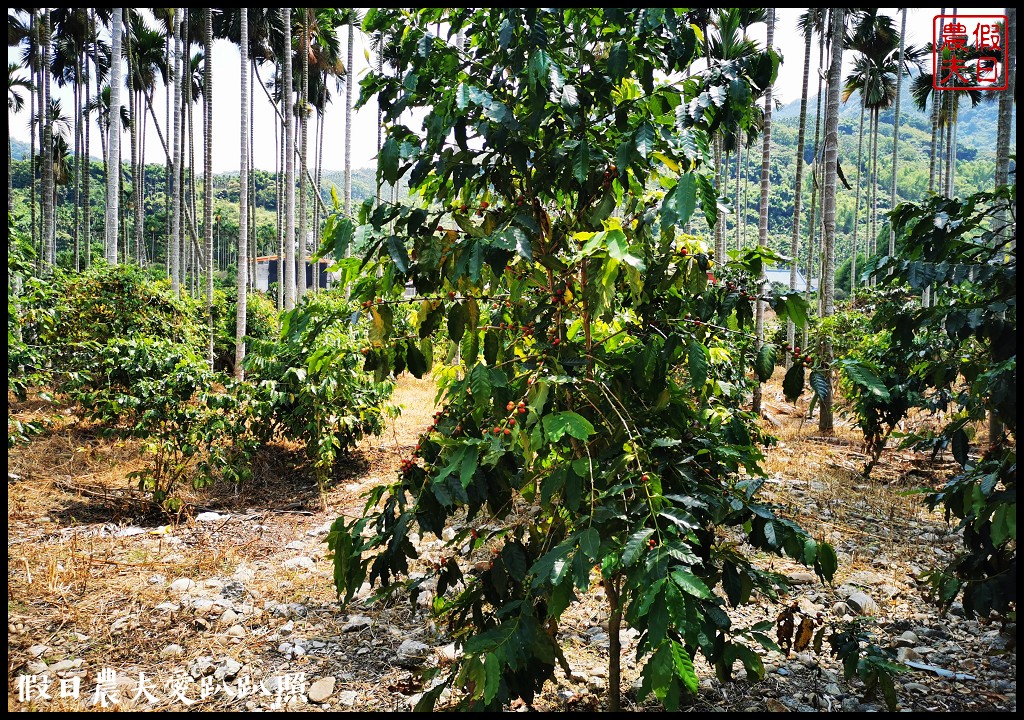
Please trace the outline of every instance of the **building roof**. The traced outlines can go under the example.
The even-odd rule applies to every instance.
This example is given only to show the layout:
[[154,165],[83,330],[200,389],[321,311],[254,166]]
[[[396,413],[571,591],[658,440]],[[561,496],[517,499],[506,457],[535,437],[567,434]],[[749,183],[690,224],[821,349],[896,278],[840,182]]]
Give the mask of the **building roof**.
[[[778,283],[788,288],[790,280],[790,269],[786,268],[775,268],[773,269],[767,269],[765,272],[768,283]],[[805,292],[807,287],[806,279],[798,267],[796,275],[796,285],[795,289],[800,292]],[[815,278],[811,283],[811,291],[817,291],[818,283]]]
[[[280,256],[276,255],[259,256],[255,258],[256,263],[278,260]],[[333,264],[332,260],[328,258],[321,258],[319,262],[322,264]],[[311,262],[311,259],[307,257],[307,262]]]

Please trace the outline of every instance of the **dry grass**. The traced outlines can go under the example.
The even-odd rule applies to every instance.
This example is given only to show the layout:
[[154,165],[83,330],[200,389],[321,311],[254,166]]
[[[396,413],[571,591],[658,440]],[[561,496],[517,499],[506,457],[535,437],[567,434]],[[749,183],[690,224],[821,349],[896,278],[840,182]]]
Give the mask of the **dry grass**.
[[[264,615],[247,624],[244,638],[229,637],[219,619],[186,612],[157,613],[153,608],[168,601],[167,583],[177,577],[225,579],[248,568],[257,571],[244,585],[254,606],[267,600],[304,603],[311,615],[295,625],[322,637],[339,637],[347,615],[337,607],[323,546],[310,550],[318,569],[314,576],[282,568],[282,561],[297,554],[285,548],[291,541],[315,535],[338,515],[359,516],[369,487],[392,480],[402,458],[407,457],[434,414],[435,383],[402,376],[394,399],[403,409],[381,436],[360,441],[322,497],[312,474],[303,466],[301,448],[279,444],[264,448],[255,460],[253,481],[241,488],[222,486],[183,493],[193,508],[173,519],[154,514],[127,475],[145,464],[137,443],[113,441],[69,414],[57,414],[44,434],[9,452],[8,514],[9,710],[23,710],[13,679],[26,668],[31,644],[58,647],[42,659],[82,658],[91,678],[100,667],[121,667],[156,675],[201,656],[235,657],[257,677],[301,670],[313,679],[327,675],[346,676],[339,688],[358,692],[357,711],[407,710],[406,697],[418,689],[413,674],[393,663],[394,649],[406,637],[443,645],[444,633],[402,601],[365,603],[348,610],[373,616],[373,629],[349,640],[338,657],[284,660],[260,629],[285,622]],[[934,549],[955,544],[938,514],[928,512],[910,490],[941,481],[946,465],[908,452],[887,451],[869,481],[861,477],[860,433],[840,419],[834,439],[819,439],[816,421],[804,421],[807,404],[786,404],[776,386],[769,386],[765,399],[779,444],[766,449],[766,497],[813,535],[836,545],[841,561],[839,582],[864,569],[888,574],[894,584],[907,583],[908,566],[926,568],[935,562]],[[607,663],[606,651],[586,641],[585,632],[606,620],[607,606],[596,586],[564,614],[559,633],[575,671],[582,676]],[[693,709],[740,709],[770,696],[767,683],[738,689],[714,686]],[[581,683],[563,677],[558,684],[577,693],[569,700],[557,696],[551,685],[534,706],[542,710],[593,710],[604,703]],[[912,597],[885,609],[890,627],[922,610],[923,599]],[[192,515],[200,509],[224,512],[224,522],[196,523]],[[162,661],[160,651],[171,642],[185,647],[184,657]],[[56,700],[33,709],[76,710],[83,706],[69,700]],[[912,541],[924,528],[945,539],[928,547]],[[764,557],[765,566],[786,572],[800,568],[777,558]],[[241,705],[208,701],[191,709],[238,710]],[[624,688],[635,679],[639,669],[628,659],[623,666]],[[43,417],[53,409],[39,403],[15,410]],[[753,608],[759,618],[774,617],[778,605]],[[119,528],[141,527],[140,535],[118,536]],[[947,708],[967,708],[968,699],[948,700]],[[650,702],[639,707],[626,698],[626,709],[654,709]],[[996,707],[974,698],[974,709]],[[708,667],[697,668],[703,678],[713,674]],[[906,707],[921,709],[909,695]]]

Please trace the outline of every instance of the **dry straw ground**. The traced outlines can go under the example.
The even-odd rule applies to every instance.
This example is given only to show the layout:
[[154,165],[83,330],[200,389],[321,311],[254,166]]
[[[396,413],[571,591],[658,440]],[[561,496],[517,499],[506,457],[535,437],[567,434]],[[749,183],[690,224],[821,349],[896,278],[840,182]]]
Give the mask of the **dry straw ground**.
[[[118,704],[109,709],[231,711],[274,707],[291,689],[293,710],[407,711],[421,686],[397,652],[404,640],[419,640],[437,650],[426,662],[448,662],[446,633],[405,601],[360,601],[343,610],[336,602],[323,540],[327,525],[340,514],[356,516],[363,506],[361,492],[393,475],[434,413],[432,382],[402,378],[396,398],[404,410],[383,436],[364,441],[322,499],[309,473],[293,469],[298,448],[273,446],[261,453],[251,485],[188,494],[190,509],[174,519],[148,513],[125,477],[144,463],[136,443],[111,441],[64,409],[46,434],[8,453],[8,710],[101,710],[92,701],[105,669],[116,671]],[[839,623],[836,605],[851,589],[865,591],[879,606],[864,621],[881,645],[896,647],[907,630],[918,635],[910,650],[924,664],[960,673],[954,679],[921,669],[898,678],[900,709],[912,711],[1013,711],[1016,707],[1015,627],[969,620],[953,612],[942,617],[929,600],[921,575],[956,549],[958,539],[938,514],[927,512],[916,489],[938,485],[951,468],[945,461],[890,449],[868,480],[857,475],[864,462],[856,430],[842,423],[835,438],[817,438],[816,423],[805,421],[806,403],[788,405],[774,384],[764,395],[778,445],[766,449],[767,493],[783,513],[838,549],[841,566],[834,586],[823,586],[794,564],[764,556],[761,563],[796,580],[791,594],[775,602],[763,597],[734,614],[740,624],[772,619],[793,602],[825,623]],[[764,655],[769,672],[761,683],[715,681],[711,669],[700,664],[701,692],[686,710],[867,710],[882,708],[880,700],[865,701],[861,684],[843,680],[841,669],[827,651]],[[566,615],[560,630],[574,676],[559,675],[528,710],[590,710],[602,708],[607,646],[601,639],[606,606],[597,587]],[[225,667],[229,660],[241,667],[231,689],[245,676],[263,690],[233,699],[209,667]],[[624,668],[625,708],[657,711],[650,698],[637,704],[633,697],[635,637],[627,635]],[[335,678],[327,698],[312,703],[305,687],[323,678]],[[55,413],[43,403],[14,406],[23,417]],[[168,590],[181,577],[197,583],[183,594]],[[139,692],[140,674],[152,684],[152,699]],[[218,512],[214,522],[196,522],[199,512]],[[80,680],[79,698],[70,697],[75,676]],[[302,655],[288,650],[287,643],[304,645]],[[431,538],[423,538],[425,555],[431,557]]]

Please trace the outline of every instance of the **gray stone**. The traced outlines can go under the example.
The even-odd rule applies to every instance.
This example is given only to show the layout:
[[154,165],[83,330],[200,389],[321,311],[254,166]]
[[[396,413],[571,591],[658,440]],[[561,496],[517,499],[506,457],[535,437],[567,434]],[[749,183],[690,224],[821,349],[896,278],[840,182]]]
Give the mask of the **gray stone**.
[[338,699],[339,704],[346,707],[350,707],[354,706],[357,696],[357,692],[352,690],[347,690],[340,693],[339,692]]
[[292,550],[302,550],[305,546],[303,542],[299,540],[295,540],[288,543],[285,547],[285,549]]
[[838,601],[832,605],[831,610],[832,614],[841,617],[850,613],[851,609],[847,602],[843,601]]
[[814,583],[817,579],[816,574],[806,571],[796,571],[788,575],[789,581],[794,584],[809,584]]
[[226,657],[217,663],[213,676],[217,679],[222,679],[228,681],[233,680],[243,668],[243,664],[230,657]]
[[918,644],[920,640],[916,634],[912,631],[908,630],[905,631],[896,639],[895,643],[897,647],[912,647]]
[[827,683],[824,688],[824,692],[828,695],[835,697],[841,697],[843,694],[842,690],[837,683]]
[[459,659],[463,654],[461,650],[456,647],[455,643],[450,643],[437,649],[437,653],[440,660],[446,663],[453,663]]
[[161,574],[155,574],[150,576],[146,581],[150,584],[162,584],[166,581],[166,577]]
[[210,612],[214,607],[214,603],[211,599],[203,597],[190,598],[188,605],[196,614],[205,614]]
[[28,648],[28,652],[30,656],[34,658],[38,658],[49,650],[50,650],[50,647],[45,645],[33,645]]
[[920,661],[923,657],[911,647],[899,647],[897,650],[897,660],[902,663],[909,661]]
[[880,609],[877,603],[869,596],[865,593],[858,591],[850,595],[847,599],[847,603],[858,615],[875,615]]
[[908,691],[914,692],[923,695],[928,695],[931,691],[929,687],[920,683],[913,682],[903,683],[903,688]]
[[350,617],[346,623],[342,627],[342,632],[346,633],[350,632],[354,632],[372,627],[373,622],[370,617],[359,615],[355,615]]
[[66,659],[53,664],[48,667],[48,670],[55,673],[59,673],[77,669],[82,665],[83,661],[80,659]]
[[311,572],[315,571],[315,564],[312,558],[305,556],[300,556],[286,560],[282,565],[285,569],[292,570],[301,570]]
[[228,628],[226,632],[227,636],[240,638],[245,637],[246,633],[245,629],[241,625],[235,624]]
[[220,618],[220,622],[225,625],[229,625],[234,624],[239,617],[238,613],[228,607],[222,614]]
[[397,659],[400,665],[416,667],[422,664],[427,655],[431,650],[430,646],[422,642],[410,639],[405,639],[399,646],[397,650]]
[[211,675],[215,672],[215,666],[213,662],[213,658],[209,656],[203,656],[195,659],[188,666],[187,671],[192,678],[197,679]]
[[322,703],[331,697],[334,692],[336,679],[333,677],[326,677],[313,682],[310,686],[307,695],[309,701],[318,704]]
[[316,528],[314,528],[306,532],[306,537],[314,537],[322,535],[326,536],[330,531],[332,523],[326,523]]
[[48,668],[45,662],[37,661],[31,661],[26,664],[26,670],[29,675],[39,675],[47,672]]
[[167,589],[171,592],[185,592],[195,587],[195,582],[188,578],[179,578],[171,583]]
[[308,611],[304,605],[297,603],[289,603],[287,604],[278,604],[273,606],[270,609],[271,614],[277,617],[288,619],[305,617]]
[[883,584],[878,586],[877,590],[880,596],[884,599],[890,599],[899,595],[902,591],[896,586],[889,584]]
[[238,566],[232,576],[233,579],[241,583],[251,582],[255,577],[255,571],[249,568],[243,563]]
[[184,654],[184,648],[177,644],[172,643],[164,647],[160,652],[160,658],[166,659],[180,657]]
[[198,522],[214,522],[227,519],[229,516],[217,513],[212,511],[210,512],[204,512],[197,515],[195,519]]

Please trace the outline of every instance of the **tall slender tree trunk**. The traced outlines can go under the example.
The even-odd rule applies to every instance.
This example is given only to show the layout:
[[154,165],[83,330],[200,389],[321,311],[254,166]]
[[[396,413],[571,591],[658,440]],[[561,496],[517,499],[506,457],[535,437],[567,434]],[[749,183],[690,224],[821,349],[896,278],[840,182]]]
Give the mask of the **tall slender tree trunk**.
[[878,158],[880,110],[876,107],[873,111],[873,132],[871,183],[871,199],[870,252],[871,256],[875,255],[877,251],[877,198],[878,176],[877,162]]
[[958,115],[959,95],[954,93],[949,100],[951,108],[950,115],[947,122],[947,170],[946,195],[951,198],[955,196],[956,145],[956,132],[958,120]]
[[206,303],[208,327],[208,336],[207,359],[212,371],[214,364],[214,347],[215,325],[213,301],[214,287],[214,251],[213,218],[214,181],[212,167],[213,121],[212,111],[213,103],[212,69],[213,59],[212,55],[213,39],[212,8],[207,8],[203,11],[204,23],[204,87],[203,91],[204,109],[204,220],[206,275]]
[[861,180],[863,137],[863,130],[865,111],[865,99],[863,91],[859,91],[861,104],[858,139],[857,162],[854,221],[851,260],[851,269],[850,292],[852,297],[856,287],[856,272],[858,245],[859,217],[861,192]]
[[[317,150],[317,167],[314,192],[318,202],[314,203],[313,241],[319,246],[322,229],[321,224],[321,216],[323,212],[319,201],[321,197],[325,126],[326,126],[324,114],[326,109],[324,106],[318,113],[317,133],[318,137],[315,143]],[[314,262],[313,277],[313,288],[317,291],[321,290],[318,267]]]
[[240,145],[240,154],[239,201],[240,205],[239,220],[237,274],[236,320],[234,374],[239,381],[244,378],[243,362],[246,350],[245,344],[247,305],[248,233],[249,193],[249,83],[248,20],[247,8],[242,7],[240,11],[240,80],[241,84],[240,107],[241,114],[240,123],[241,140]]
[[[770,184],[770,175],[772,103],[773,84],[769,84],[765,91],[762,148],[761,188],[759,214],[759,233],[758,244],[759,248],[766,248],[768,241],[768,208]],[[764,344],[764,326],[765,304],[762,298],[765,292],[766,276],[763,267],[757,282],[757,298],[755,302],[755,341],[758,352]],[[775,22],[775,10],[769,7],[767,22],[767,36],[766,49],[773,49]],[[753,393],[753,413],[761,414],[762,388],[761,383],[755,383]]]
[[[821,71],[824,67],[825,38],[823,33],[819,46],[819,67],[818,88],[816,99],[816,111],[814,149],[814,158],[812,166],[812,189],[810,210],[808,219],[809,227],[809,236],[807,260],[807,273],[805,293],[806,300],[810,301],[811,287],[814,276],[815,262],[814,255],[817,227],[817,200],[820,174],[819,170],[822,159],[820,145],[821,113],[823,89],[822,75]],[[803,333],[802,345],[807,346],[807,330],[805,326]],[[818,293],[820,302],[821,285],[819,272],[819,282]]]
[[351,217],[352,186],[351,148],[352,144],[352,89],[354,48],[354,8],[349,15],[347,46],[347,60],[345,82],[345,144],[344,167],[344,203],[343,210],[346,217]]
[[743,164],[743,171],[742,194],[740,220],[740,226],[738,249],[741,249],[746,246],[746,235],[748,206],[749,168],[749,149],[745,142],[742,148]]
[[[91,266],[91,169],[92,165],[90,145],[91,135],[91,120],[87,114],[85,118],[84,159],[85,163],[84,192],[85,197],[83,210],[84,218],[85,268]],[[97,100],[99,93],[99,74],[97,58],[98,53],[96,35],[95,9],[89,9],[89,16],[90,36],[92,40],[93,60],[93,73],[97,79]],[[88,101],[89,89],[89,75],[86,79],[86,95]]]
[[30,140],[31,170],[30,215],[31,239],[33,250],[37,251],[36,260],[36,275],[42,275],[44,256],[41,228],[37,225],[37,180],[42,159],[41,151],[37,154],[36,129],[38,123],[39,131],[40,147],[42,147],[43,123],[42,99],[43,89],[40,72],[41,60],[41,44],[39,43],[40,21],[34,9],[30,14],[30,35],[37,44],[30,58],[31,64],[30,74],[33,82],[33,89],[29,90],[30,100]]
[[[797,291],[797,281],[799,250],[800,224],[802,205],[804,160],[806,132],[806,116],[807,110],[811,52],[813,35],[812,23],[808,23],[805,36],[804,70],[803,74],[795,178],[795,190],[794,209],[790,249],[791,261],[789,287],[791,291]],[[787,318],[787,341],[790,348],[795,346],[795,324]],[[791,349],[786,351],[786,369],[792,364]]]
[[42,177],[41,192],[42,226],[41,242],[44,248],[44,263],[47,273],[51,271],[56,259],[55,242],[55,222],[53,148],[53,119],[51,115],[50,74],[50,12],[47,8],[42,15],[42,24],[40,32],[40,47],[42,54],[41,76],[43,85],[42,115],[43,119],[41,148],[42,156]]
[[[1006,75],[1007,89],[1000,92],[998,103],[998,114],[995,175],[995,188],[1009,184],[1009,167],[1010,137],[1013,126],[1013,109],[1015,86],[1016,64],[1016,8],[1008,7],[1005,11],[1007,18],[1007,61],[1004,71]],[[1006,226],[1008,219],[1004,217],[1002,221],[1002,227]]]
[[[932,125],[932,131],[930,144],[929,175],[929,193],[936,193],[936,185],[941,185],[941,158],[937,148],[940,136],[939,127],[939,117],[940,105],[943,100],[944,93],[933,89],[931,93],[932,105],[931,121]],[[941,7],[940,15],[945,15],[945,7]],[[940,23],[940,34],[945,24]]]
[[301,60],[301,78],[299,108],[300,146],[299,193],[298,205],[299,219],[298,225],[297,272],[297,301],[301,300],[307,292],[307,271],[306,267],[308,226],[307,188],[306,181],[308,171],[307,167],[308,149],[308,91],[310,12],[309,8],[303,8],[302,42],[300,46]]
[[[168,278],[171,274],[170,259],[171,237],[172,228],[171,209],[172,205],[171,198],[173,184],[172,171],[176,163],[172,155],[167,160],[164,167],[164,206],[165,259]],[[165,128],[167,128],[168,142],[174,143],[170,136],[172,132],[171,115],[171,82],[165,82]],[[170,36],[165,38],[164,57],[166,63],[169,68],[173,68],[172,43]],[[151,104],[150,109],[156,124],[155,113]],[[165,155],[168,149],[168,144],[164,143]],[[172,26],[176,22],[176,18],[171,19]],[[171,9],[172,14],[177,9]]]
[[182,235],[181,218],[182,188],[182,153],[181,140],[182,132],[181,111],[183,74],[182,69],[181,26],[182,8],[174,8],[172,17],[174,53],[172,65],[173,100],[173,137],[172,141],[173,155],[170,172],[172,176],[172,203],[170,245],[170,270],[173,292],[176,298],[180,298],[182,281],[181,268]]
[[[277,143],[276,194],[277,234],[277,307],[279,311],[284,310],[285,285],[284,274],[285,254],[285,234],[284,211],[285,192],[284,183],[284,149],[285,115],[281,114],[275,130],[275,139]],[[286,94],[282,93],[280,101],[283,107],[287,105]],[[277,78],[280,79],[280,71]]]
[[81,272],[81,255],[80,251],[81,229],[81,163],[82,148],[81,125],[81,102],[82,66],[81,49],[76,47],[75,64],[75,81],[73,85],[74,109],[74,151],[73,174],[75,201],[73,228],[74,256],[74,268],[76,272]]
[[[724,263],[726,258],[725,249],[725,233],[724,231],[725,219],[720,212],[716,221],[714,230],[715,238],[715,263]],[[723,186],[722,179],[723,175],[722,168],[722,150],[723,140],[720,134],[714,138],[715,186],[716,194],[721,195]]]
[[[833,8],[831,61],[828,77],[828,88],[825,121],[823,189],[822,202],[825,265],[822,279],[823,317],[831,317],[834,313],[834,253],[836,234],[836,194],[837,190],[839,97],[845,22],[845,8]],[[833,433],[833,413],[830,375],[825,374],[828,390],[820,399],[819,432],[826,435]],[[831,342],[826,335],[823,341],[820,356],[824,366],[829,367],[833,360]]]
[[285,165],[286,169],[285,192],[285,252],[284,265],[285,291],[284,306],[286,310],[294,309],[296,302],[296,267],[295,263],[296,251],[295,224],[295,154],[293,124],[294,114],[294,104],[292,100],[292,91],[291,12],[290,8],[281,9],[285,41],[285,56],[283,60],[284,74],[282,90],[286,105],[285,110]]
[[105,243],[105,258],[109,264],[116,265],[118,261],[118,251],[119,229],[118,224],[120,201],[118,181],[122,173],[119,162],[120,152],[120,87],[122,83],[121,52],[122,18],[122,7],[113,10],[110,85],[110,108],[108,124],[109,139],[107,145],[109,154],[107,166],[107,185],[105,227],[106,236]]
[[742,148],[741,132],[737,132],[737,145],[735,149],[735,172],[734,195],[734,228],[735,240],[734,245],[738,251],[740,248],[740,218],[741,182],[740,184]]
[[[1009,184],[1009,162],[1010,136],[1013,120],[1013,103],[1015,90],[1016,60],[1016,7],[1007,7],[1005,11],[1007,18],[1006,26],[1007,34],[1007,61],[1004,68],[1007,87],[999,96],[996,154],[995,183],[997,189]],[[1010,214],[1004,210],[997,217],[996,228],[999,233],[1010,235],[1010,250],[1015,250],[1015,234]],[[1003,434],[1004,429],[1003,424],[994,412],[989,412],[988,432],[990,445],[997,443]]]
[[[139,156],[138,103],[137,102],[136,81],[137,68],[133,57],[130,32],[125,34],[125,46],[127,62],[129,111],[130,119],[130,164],[132,176],[132,204],[134,208],[133,214],[134,218],[132,239],[134,246],[135,260],[139,262],[142,230],[141,205],[140,201],[141,163]],[[127,237],[125,243],[129,245]]]
[[[893,148],[891,164],[890,207],[890,214],[896,208],[896,199],[897,169],[899,156],[898,151],[902,85],[904,73],[907,8],[901,8],[902,13],[900,37],[900,45],[898,58],[896,94],[894,108]],[[888,252],[889,256],[895,256],[895,232],[890,218],[890,226]]]

